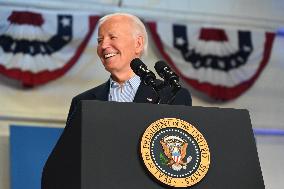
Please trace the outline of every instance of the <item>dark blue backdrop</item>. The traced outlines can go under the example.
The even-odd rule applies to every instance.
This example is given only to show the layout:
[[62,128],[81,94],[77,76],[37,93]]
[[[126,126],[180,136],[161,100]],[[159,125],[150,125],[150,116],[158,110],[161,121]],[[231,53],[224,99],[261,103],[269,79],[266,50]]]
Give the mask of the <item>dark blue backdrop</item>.
[[40,184],[42,169],[47,158],[57,141],[63,130],[62,128],[52,128],[29,126],[20,126],[12,125],[10,128],[10,147],[11,185],[11,189],[40,189]]

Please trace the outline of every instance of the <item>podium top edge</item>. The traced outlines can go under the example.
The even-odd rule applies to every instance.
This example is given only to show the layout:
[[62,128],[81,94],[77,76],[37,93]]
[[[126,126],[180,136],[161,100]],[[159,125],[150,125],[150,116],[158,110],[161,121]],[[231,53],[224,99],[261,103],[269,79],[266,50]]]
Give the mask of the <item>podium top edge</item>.
[[209,106],[193,106],[177,105],[161,104],[143,103],[124,102],[107,101],[93,100],[92,100],[81,100],[82,102],[82,104],[91,103],[108,104],[112,103],[113,104],[137,104],[142,105],[142,104],[146,105],[161,106],[170,106],[181,107],[185,107],[197,109],[214,109],[231,110],[236,110],[243,111],[249,113],[249,110],[244,108],[239,108],[227,107]]

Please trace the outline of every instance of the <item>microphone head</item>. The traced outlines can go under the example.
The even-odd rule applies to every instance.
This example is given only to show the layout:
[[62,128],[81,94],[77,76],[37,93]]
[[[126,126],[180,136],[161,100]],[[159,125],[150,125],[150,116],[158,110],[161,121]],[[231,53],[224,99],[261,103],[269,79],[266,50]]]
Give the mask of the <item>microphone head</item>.
[[154,67],[156,71],[161,78],[165,79],[164,71],[163,70],[168,68],[168,65],[163,61],[161,60],[157,62],[156,63]]
[[148,69],[146,65],[138,58],[136,58],[131,61],[130,66],[134,73],[140,77],[143,82],[147,85],[151,85],[151,86],[155,87],[155,80],[156,78],[154,73]]
[[136,58],[132,60],[130,64],[130,66],[133,71],[136,75],[141,76],[140,74],[141,74],[139,70],[142,68],[140,67],[145,67],[145,64],[138,58]]
[[166,83],[175,88],[181,88],[180,84],[179,83],[179,78],[171,69],[164,61],[157,61],[154,67],[159,76],[164,79],[165,83]]

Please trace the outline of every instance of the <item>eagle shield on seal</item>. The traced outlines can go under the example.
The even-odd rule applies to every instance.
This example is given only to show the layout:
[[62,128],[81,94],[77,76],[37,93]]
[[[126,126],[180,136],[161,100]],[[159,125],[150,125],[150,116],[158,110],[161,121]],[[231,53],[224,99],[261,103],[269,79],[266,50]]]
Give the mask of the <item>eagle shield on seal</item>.
[[186,152],[188,144],[186,141],[181,138],[180,137],[171,135],[172,136],[166,136],[161,140],[160,141],[161,144],[165,155],[167,156],[168,160],[168,161],[167,165],[171,167],[172,169],[176,171],[180,171],[182,169],[186,169],[187,165],[192,159],[191,155],[190,157],[189,155],[185,162],[184,159],[186,156]]

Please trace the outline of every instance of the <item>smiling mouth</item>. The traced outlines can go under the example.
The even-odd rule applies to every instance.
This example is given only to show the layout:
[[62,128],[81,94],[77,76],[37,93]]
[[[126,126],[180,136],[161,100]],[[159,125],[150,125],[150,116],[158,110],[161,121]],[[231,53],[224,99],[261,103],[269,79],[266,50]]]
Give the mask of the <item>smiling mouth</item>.
[[119,53],[108,53],[110,54],[105,54],[104,57],[106,59],[110,58],[118,54]]

